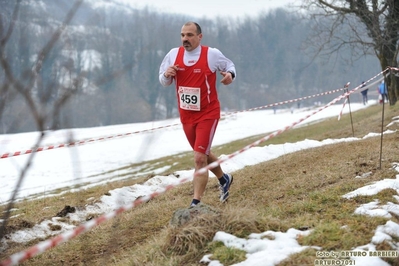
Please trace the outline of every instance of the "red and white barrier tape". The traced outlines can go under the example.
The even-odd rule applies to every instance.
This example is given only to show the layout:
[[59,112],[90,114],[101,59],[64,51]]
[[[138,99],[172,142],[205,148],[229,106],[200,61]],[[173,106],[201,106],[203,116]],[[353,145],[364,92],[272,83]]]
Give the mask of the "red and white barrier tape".
[[[32,153],[33,152],[39,152],[47,150],[51,150],[59,148],[71,147],[90,143],[118,138],[140,133],[149,132],[170,127],[177,126],[181,124],[179,123],[174,124],[153,128],[144,130],[108,136],[84,140],[61,144],[51,145],[45,147],[41,147],[30,149],[24,151],[20,151],[5,153],[0,156],[0,159],[3,159]],[[300,101],[330,94],[341,91],[346,87],[338,89],[329,91],[308,96],[297,98],[292,100],[288,100],[266,105],[259,107],[247,109],[245,110],[226,113],[223,117],[229,116],[237,113],[246,112],[268,108],[286,104]],[[385,70],[370,80],[365,82],[366,83],[378,76],[391,69],[399,71],[399,68],[390,67]]]
[[[112,139],[129,136],[135,134],[149,132],[170,127],[181,125],[180,123],[175,123],[177,124],[173,124],[154,128],[138,131],[108,136],[77,141],[72,142],[68,143],[51,145],[48,146],[29,149],[22,151],[11,152],[0,155],[0,159],[3,159],[23,155],[29,154],[35,152],[39,152],[48,150],[52,150],[60,148],[66,148],[71,147],[78,146],[99,141],[111,140]],[[309,96],[301,97],[296,99],[283,101],[259,107],[247,109],[242,111],[238,111],[226,113],[223,117],[226,117],[237,113],[246,112],[263,109],[270,107],[301,101],[307,99],[313,98],[338,92],[344,89],[344,88],[334,90]]]
[[170,125],[148,129],[121,134],[107,136],[103,137],[95,138],[84,140],[70,142],[70,143],[54,145],[50,145],[45,147],[41,147],[30,149],[24,151],[20,151],[9,153],[5,153],[0,156],[0,159],[3,159],[16,156],[29,154],[35,152],[39,152],[47,150],[51,150],[60,148],[64,148],[82,145],[99,141],[111,140],[116,138],[123,137],[135,134],[149,132],[161,129],[175,126],[181,124],[172,124]]
[[317,97],[322,96],[328,95],[334,93],[344,90],[346,88],[341,88],[317,94],[316,94],[309,96],[302,97],[290,100],[283,101],[271,104],[265,105],[260,107],[252,108],[241,111],[230,112],[226,114],[226,116],[238,113],[251,111],[263,109],[270,107],[273,107],[286,104],[288,103],[292,103],[300,101]]
[[303,118],[293,123],[292,124],[272,133],[256,141],[240,150],[233,153],[210,164],[205,167],[200,169],[197,171],[199,174],[203,173],[218,166],[222,163],[248,150],[253,147],[257,146],[262,143],[292,128],[305,120],[310,117],[323,110],[342,99],[343,98],[352,93],[351,91],[340,96],[326,105],[322,107]]
[[[86,232],[104,222],[109,220],[123,212],[124,212],[146,202],[155,197],[166,192],[176,186],[172,185],[170,185],[159,191],[146,196],[141,197],[131,203],[121,207],[110,213],[101,216],[95,219],[89,221],[79,226],[73,230],[63,233],[59,235],[48,240],[46,240],[21,252],[16,253],[12,255],[4,261],[0,262],[0,266],[7,266],[16,265],[20,263],[44,252],[49,249],[57,246],[77,236]],[[187,177],[186,179],[182,179],[179,183],[180,184],[189,180]]]
[[[185,178],[175,185],[169,185],[162,189],[149,195],[141,197],[130,204],[121,207],[110,213],[106,214],[79,226],[73,230],[66,232],[48,240],[42,242],[24,251],[12,255],[7,259],[1,262],[0,261],[0,266],[8,266],[15,265],[44,252],[49,249],[54,247],[71,239],[112,218],[127,210],[131,209],[154,198],[159,195],[164,193],[181,184],[189,181],[189,178]],[[194,176],[205,172],[218,166],[222,163],[276,136],[292,128],[303,121],[337,102],[355,92],[360,86],[341,95],[326,105],[286,127],[285,127],[266,136],[241,149],[202,168],[195,172]],[[378,76],[378,75],[367,81],[368,82]]]
[[[349,95],[357,91],[361,86],[360,84],[359,86],[350,91],[348,91],[338,97],[323,107],[320,108],[314,112],[299,120],[286,127],[268,135],[263,138],[256,141],[240,150],[233,153],[212,163],[201,169],[197,171],[198,174],[205,173],[205,172],[218,166],[222,163],[253,147],[257,146],[262,143],[292,128],[303,121],[321,111],[341,100],[341,99],[349,97]],[[384,73],[387,69],[382,72],[371,78],[364,83],[368,83]],[[344,87],[338,90],[345,90],[349,85],[349,81]]]
[[[123,206],[112,212],[101,216],[97,218],[79,226],[70,232],[66,232],[48,240],[42,242],[24,251],[12,255],[6,260],[0,263],[0,266],[8,266],[15,265],[42,253],[49,249],[54,247],[71,239],[110,219],[123,212],[150,200],[151,199],[185,182],[189,181],[189,178],[185,178],[175,185],[170,185],[161,190],[146,196],[142,197],[127,205]],[[265,137],[247,146],[240,150],[214,162],[206,167],[198,170],[194,175],[197,175],[205,172],[238,155],[251,148],[256,146],[265,141],[280,134],[298,124],[309,117],[317,113],[331,105],[345,96],[347,94],[344,94],[329,104],[321,108],[295,123]]]
[[[357,87],[352,90],[352,92],[354,92],[361,88],[365,87],[365,86],[373,80],[377,78],[379,76],[383,74],[389,70],[389,68],[387,68],[387,69],[383,71],[375,76],[366,81]],[[340,120],[341,117],[345,106],[349,99],[349,95],[348,95],[345,100],[343,104],[342,108],[338,116],[338,120]],[[345,86],[344,88],[348,88],[348,87],[350,83],[349,81]]]

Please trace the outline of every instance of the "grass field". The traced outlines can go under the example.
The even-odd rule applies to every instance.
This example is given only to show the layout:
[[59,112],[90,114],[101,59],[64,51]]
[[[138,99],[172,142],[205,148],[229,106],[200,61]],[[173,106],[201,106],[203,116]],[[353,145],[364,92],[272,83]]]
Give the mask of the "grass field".
[[[297,240],[301,245],[321,247],[325,250],[342,251],[369,243],[377,226],[387,223],[385,218],[354,215],[354,211],[359,205],[377,198],[382,202],[395,202],[394,196],[398,193],[391,189],[385,190],[374,196],[361,196],[349,200],[341,197],[345,194],[376,180],[396,177],[397,172],[392,169],[392,163],[399,161],[399,137],[398,132],[384,136],[381,150],[381,137],[375,137],[329,145],[284,155],[276,159],[236,171],[230,199],[227,204],[220,204],[216,198],[218,186],[213,178],[208,185],[204,203],[217,209],[221,214],[217,216],[203,216],[179,228],[169,227],[169,222],[175,210],[186,207],[192,196],[192,184],[184,184],[99,226],[87,233],[27,261],[22,265],[199,265],[199,260],[206,254],[211,253],[226,266],[245,260],[245,252],[229,248],[211,241],[217,231],[224,231],[245,238],[251,233],[260,233],[268,230],[285,231],[291,228],[303,228],[312,229],[312,234]],[[382,105],[377,105],[352,113],[352,122],[349,115],[344,115],[339,122],[333,118],[288,131],[262,144],[266,145],[300,141],[306,139],[320,140],[346,138],[354,136],[361,138],[371,132],[380,133],[382,125]],[[9,221],[8,232],[31,226],[52,217],[67,205],[79,207],[94,202],[112,189],[145,181],[151,176],[137,180],[126,180],[56,197],[18,203],[14,218]],[[177,156],[162,158],[153,162],[159,165],[169,165],[178,160],[178,168],[172,167],[165,175],[174,171],[192,168],[192,152]],[[279,265],[314,265],[315,249],[308,249],[291,257]],[[256,136],[213,148],[216,154],[229,154],[264,136]],[[12,244],[0,254],[0,261],[43,240],[39,239],[25,244]],[[385,106],[385,126],[399,113],[397,106]],[[353,177],[372,171],[372,176],[366,179],[357,179]],[[377,250],[393,250],[389,243],[382,243]],[[395,258],[385,260],[392,265],[398,265]],[[395,216],[392,221],[399,223]],[[397,125],[389,129],[398,129]]]

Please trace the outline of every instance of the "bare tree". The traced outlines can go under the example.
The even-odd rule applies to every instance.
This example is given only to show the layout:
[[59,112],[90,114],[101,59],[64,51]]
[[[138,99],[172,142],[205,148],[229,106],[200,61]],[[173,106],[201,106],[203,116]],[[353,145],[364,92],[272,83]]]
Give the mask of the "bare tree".
[[[305,0],[300,8],[310,11],[310,16],[315,22],[312,36],[309,43],[315,45],[316,50],[316,54],[327,54],[331,55],[344,47],[350,47],[359,55],[365,55],[373,51],[379,60],[383,72],[388,67],[397,67],[398,63],[397,60],[399,49],[398,41],[399,37],[398,31],[399,27],[399,6],[397,0]],[[388,91],[390,104],[394,105],[398,99],[399,95],[399,79],[394,75],[385,76],[388,87]]]
[[[0,73],[4,72],[4,82],[0,86],[0,114],[6,104],[8,95],[21,95],[33,118],[37,128],[41,133],[35,143],[35,147],[39,147],[45,135],[46,126],[52,123],[51,129],[57,126],[57,118],[61,109],[79,86],[79,78],[72,80],[68,85],[52,82],[53,80],[48,84],[44,84],[43,79],[43,68],[49,60],[54,49],[66,27],[70,22],[76,13],[83,0],[76,0],[73,6],[67,14],[63,22],[50,37],[50,39],[39,52],[36,60],[31,68],[25,70],[23,76],[17,76],[10,63],[10,57],[6,53],[6,47],[18,22],[18,14],[20,10],[22,0],[17,0],[8,27],[5,27],[5,21],[0,12]],[[17,194],[34,157],[35,152],[31,153],[27,162],[20,172],[18,181],[2,219],[2,223],[0,227],[0,239],[3,238],[6,232],[7,223],[10,216],[10,212],[13,207]],[[57,94],[53,97],[52,102],[48,100],[54,90],[57,90]],[[67,72],[72,70],[66,68]]]

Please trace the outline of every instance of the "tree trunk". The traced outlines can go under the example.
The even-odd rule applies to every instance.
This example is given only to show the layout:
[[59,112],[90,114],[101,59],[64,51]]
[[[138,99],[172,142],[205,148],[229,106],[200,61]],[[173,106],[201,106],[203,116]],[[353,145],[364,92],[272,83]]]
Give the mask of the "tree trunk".
[[[390,105],[395,105],[398,99],[399,95],[399,85],[398,78],[393,74],[398,71],[391,71],[388,75],[384,75],[385,79],[385,83],[387,84],[388,88],[387,87],[388,93],[388,97]],[[381,49],[381,51],[378,58],[379,58],[382,70],[383,71],[384,71],[389,67],[397,67],[396,58],[396,57],[393,51],[395,51],[384,45]]]

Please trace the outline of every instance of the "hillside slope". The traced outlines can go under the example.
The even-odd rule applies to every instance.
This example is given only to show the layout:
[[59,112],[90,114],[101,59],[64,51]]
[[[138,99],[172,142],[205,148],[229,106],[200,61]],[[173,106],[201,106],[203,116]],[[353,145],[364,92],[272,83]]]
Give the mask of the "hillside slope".
[[[375,196],[366,197],[362,196],[349,200],[342,199],[342,195],[377,180],[396,177],[397,172],[392,169],[392,164],[399,161],[398,133],[384,135],[382,148],[380,153],[381,138],[375,137],[340,143],[306,150],[285,155],[273,160],[245,168],[234,173],[235,179],[228,204],[220,204],[217,200],[217,185],[215,180],[210,181],[204,203],[211,206],[220,212],[219,217],[206,216],[180,228],[169,227],[169,220],[177,209],[185,208],[192,195],[190,184],[185,184],[138,207],[131,210],[77,238],[27,261],[24,265],[199,265],[199,260],[206,254],[211,253],[226,266],[245,260],[244,254],[238,250],[226,248],[211,241],[217,231],[224,231],[240,237],[246,237],[251,233],[258,233],[270,230],[284,232],[290,228],[314,230],[309,236],[298,240],[302,245],[322,247],[326,250],[346,250],[369,243],[377,226],[387,223],[387,218],[353,215],[354,211],[360,204],[369,202],[376,198],[383,202],[395,201],[396,191],[386,190]],[[335,117],[312,125],[291,130],[263,144],[265,145],[300,141],[304,139],[324,140],[330,138],[334,139],[351,137],[354,132],[355,137],[361,138],[371,132],[381,132],[382,106],[373,106],[352,114],[353,132],[350,116],[346,115],[338,122]],[[130,185],[138,181],[130,180],[57,198],[22,203],[17,207],[23,211],[25,215],[13,219],[11,225],[17,227],[23,224],[33,224],[38,222],[37,213],[42,213],[41,217],[50,216],[51,212],[46,212],[46,206],[51,206],[52,212],[63,209],[65,205],[80,206],[87,204],[89,198],[93,202],[112,188]],[[315,249],[310,249],[293,256],[280,265],[313,265],[316,258]],[[228,154],[258,139],[254,137],[216,147],[217,154]],[[35,244],[36,242],[12,245],[1,255],[1,259]],[[385,106],[385,126],[398,114],[398,106]],[[191,153],[187,153],[173,159],[181,161],[180,167],[192,168]],[[382,243],[377,250],[393,250],[389,243]],[[373,173],[368,179],[356,179],[355,177],[369,172]],[[395,266],[395,258],[384,259]],[[399,125],[393,124],[389,128],[396,131]],[[170,158],[163,158],[160,162],[170,162]],[[391,220],[398,223],[398,219],[395,215]],[[380,169],[380,154],[382,159]],[[343,232],[342,227],[348,228]]]

